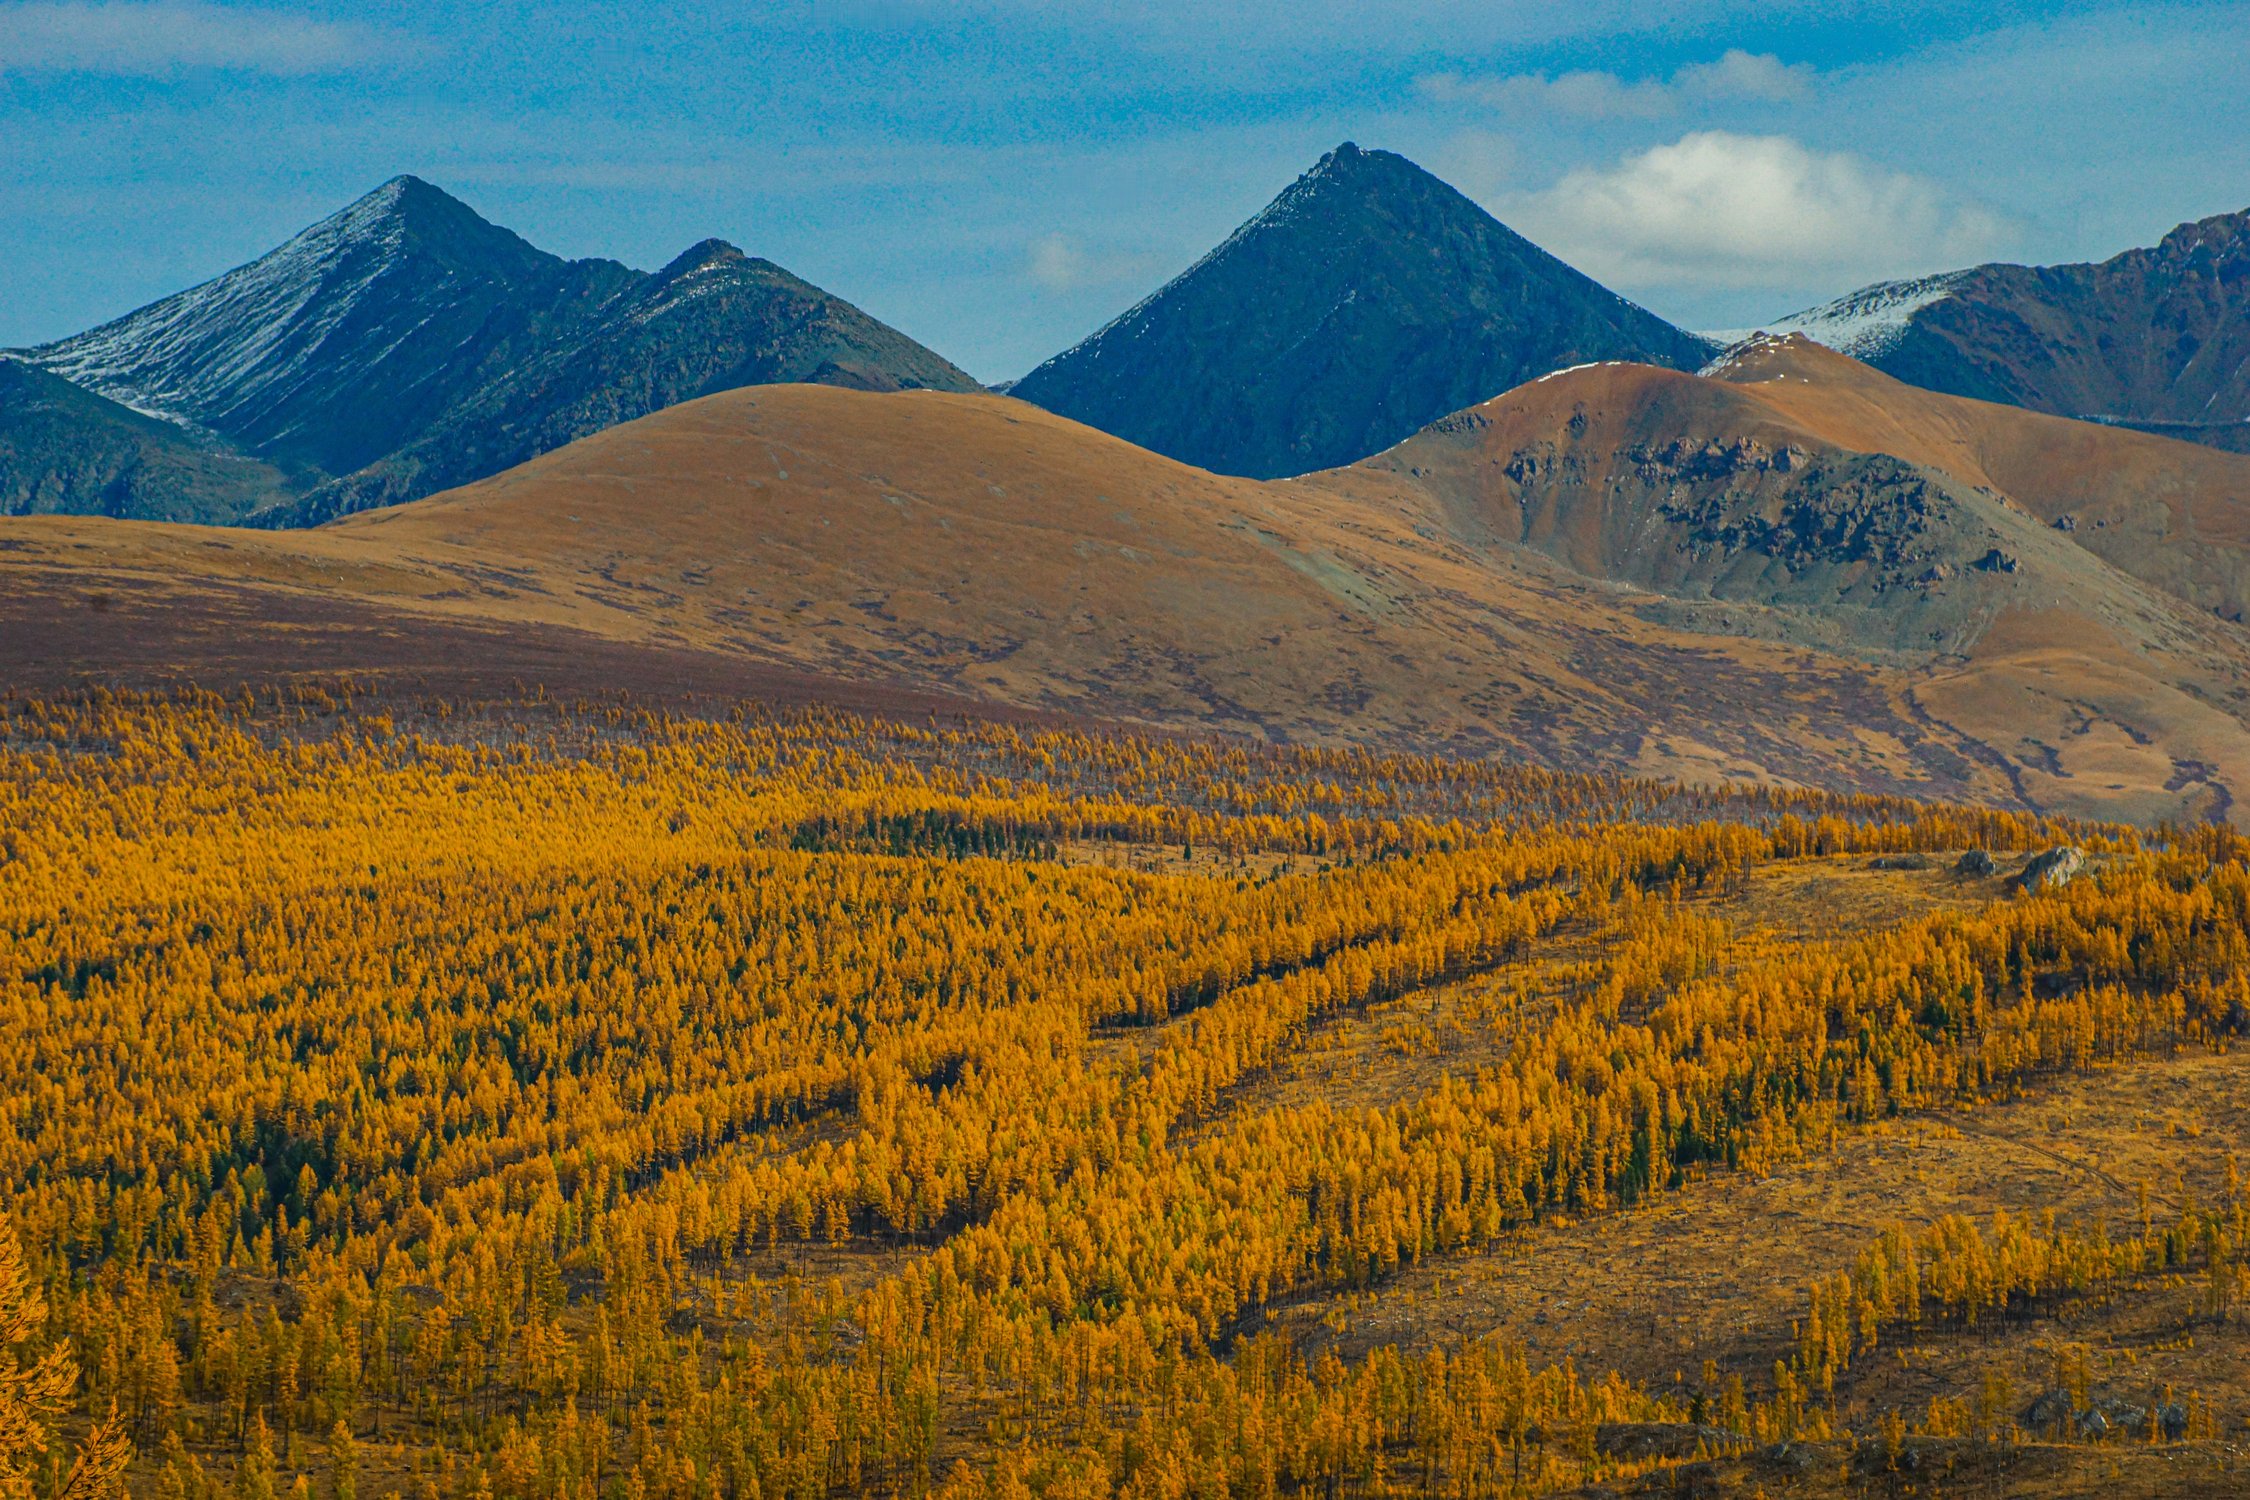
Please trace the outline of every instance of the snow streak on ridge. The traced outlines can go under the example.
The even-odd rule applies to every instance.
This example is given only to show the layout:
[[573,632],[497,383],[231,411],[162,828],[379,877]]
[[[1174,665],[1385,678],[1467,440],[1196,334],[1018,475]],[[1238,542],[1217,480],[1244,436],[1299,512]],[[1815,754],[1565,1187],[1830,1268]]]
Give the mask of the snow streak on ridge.
[[32,360],[62,377],[146,414],[183,422],[204,422],[219,408],[286,386],[306,375],[310,355],[398,257],[407,231],[399,209],[410,180],[396,178],[252,262],[79,335],[28,352]]
[[1825,304],[1797,312],[1752,330],[1718,331],[1705,336],[1730,347],[1759,332],[1781,335],[1799,333],[1833,350],[1866,362],[1896,348],[1916,312],[1948,296],[1969,273],[1953,271],[1925,277],[1876,283]]

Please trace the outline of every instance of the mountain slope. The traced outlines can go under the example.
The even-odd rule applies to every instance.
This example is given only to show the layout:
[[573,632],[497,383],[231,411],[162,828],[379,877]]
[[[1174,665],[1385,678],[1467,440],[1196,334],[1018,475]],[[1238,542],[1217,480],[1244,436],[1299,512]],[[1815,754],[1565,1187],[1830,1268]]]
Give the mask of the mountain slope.
[[21,355],[56,375],[132,409],[192,424],[291,474],[299,493],[343,481],[305,506],[272,511],[284,523],[410,498],[485,475],[597,429],[732,384],[780,379],[830,381],[874,388],[976,389],[968,375],[837,298],[714,240],[649,276],[608,260],[567,261],[540,250],[418,178],[399,177],[247,265],[95,329]]
[[[2102,616],[2138,647],[2198,634],[2205,624],[2162,589],[2107,564],[1933,441],[1849,442],[1834,393],[1815,384],[1862,368],[1801,341],[1760,347],[1700,378],[1631,364],[1576,370],[1534,383],[1446,419],[1353,470],[1312,480],[1388,503],[1402,486],[1426,491],[1445,511],[1451,531],[1472,546],[1533,549],[1587,576],[1631,585],[1694,607],[1656,611],[1675,621],[1710,615],[1727,631],[1765,635],[1878,661],[1920,662],[1973,650],[1992,620],[2026,598],[2068,593],[2077,609]],[[1911,399],[1962,405],[1956,400],[1907,391]]]
[[2180,225],[2154,247],[2127,251],[2104,262],[2043,267],[1994,264],[1911,282],[1886,283],[1778,321],[1772,332],[1801,332],[1912,384],[1942,392],[2123,424],[2237,450],[2250,445],[2250,210]]
[[292,493],[287,478],[271,466],[235,452],[208,435],[138,413],[23,362],[0,358],[0,514],[87,514],[226,524]]
[[[634,648],[719,662],[748,682],[770,673],[1060,714],[1335,744],[1410,745],[1702,779],[1738,777],[2013,800],[2007,781],[1963,738],[1916,724],[1895,674],[1791,647],[1688,633],[1636,617],[1630,594],[1573,577],[1534,553],[1497,557],[1443,539],[1437,508],[1407,488],[1380,510],[1317,485],[1221,479],[1005,398],[774,386],[719,393],[598,434],[480,484],[302,532],[224,534],[84,520],[20,520],[0,526],[0,610],[85,619],[85,597],[106,597],[119,660],[136,671],[247,675],[258,659],[417,677],[442,667],[464,630],[580,634],[570,664]],[[0,631],[0,652],[33,649],[39,633]],[[69,645],[73,672],[89,669],[88,647]]]
[[714,391],[773,383],[818,383],[872,391],[910,389],[973,390],[976,383],[957,368],[857,309],[773,265],[715,239],[699,244],[613,301],[595,325],[558,347],[538,353],[462,401],[420,438],[358,473],[332,483],[266,518],[276,524],[307,525],[474,481],[608,427]]
[[[1363,465],[1304,481],[1354,498],[1372,513],[1414,493],[1439,508],[1444,536],[1502,559],[1528,547],[1592,579],[1648,591],[1627,607],[1669,628],[1786,642],[1906,672],[1915,710],[2000,755],[2027,801],[2081,811],[2190,793],[2183,805],[2224,812],[2250,777],[2250,637],[2201,596],[2239,580],[2250,527],[2250,462],[2162,440],[1914,390],[1798,338],[1763,342],[1701,377],[1615,365],[1555,375],[1453,416]],[[2057,506],[2090,489],[2102,509],[2066,531]]]
[[75,337],[30,351],[29,357],[63,377],[137,409],[193,421],[274,462],[315,475],[347,474],[397,448],[491,378],[616,297],[638,277],[613,261],[568,262],[537,249],[418,178],[399,177],[242,267]]
[[1890,454],[1949,473],[1965,485],[1991,491],[2127,575],[2143,580],[2204,612],[2238,622],[2250,614],[2250,459],[2195,444],[1923,390],[1800,339],[1766,340],[1738,351],[1713,368],[1727,382],[1754,387],[1759,400],[1845,448]]
[[[536,640],[574,691],[597,670],[641,682],[695,660],[706,691],[787,678],[879,693],[1318,743],[1409,746],[1696,779],[1740,777],[2138,817],[2223,815],[2250,780],[2250,637],[2098,557],[2007,498],[1915,460],[1847,450],[1786,407],[1805,380],[1736,381],[1609,365],[1543,379],[1437,425],[1376,461],[1284,483],[1220,478],[1004,398],[773,385],[718,393],[603,432],[478,484],[304,532],[263,535],[37,518],[0,524],[0,652],[58,651],[75,674],[114,660],[138,670],[234,675],[296,662],[417,678],[465,659],[515,661]],[[84,618],[90,597],[107,599],[108,657],[45,622]]]
[[1431,420],[1550,370],[1592,360],[1629,359],[1691,369],[1709,355],[1705,344],[1612,294],[1503,226],[1462,195],[1399,156],[1345,144],[1332,152],[1188,271],[1079,345],[1041,365],[1010,388],[1011,394],[1188,463],[1225,473],[1269,478],[1340,465],[1380,450]]

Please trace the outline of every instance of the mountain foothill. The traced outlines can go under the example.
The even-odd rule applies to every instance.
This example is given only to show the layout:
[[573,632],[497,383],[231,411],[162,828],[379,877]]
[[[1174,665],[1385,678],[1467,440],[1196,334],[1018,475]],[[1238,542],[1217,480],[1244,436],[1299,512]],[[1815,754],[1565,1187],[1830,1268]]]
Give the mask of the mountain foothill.
[[402,176],[245,266],[96,328],[0,359],[0,650],[14,679],[238,678],[321,669],[419,680],[452,672],[700,692],[780,691],[983,715],[1060,717],[1305,743],[1431,749],[1658,776],[1869,790],[2129,820],[2237,817],[2250,775],[2250,455],[2250,214],[2201,221],[2097,266],[1983,267],[1864,290],[1725,341],[1686,331],[1599,286],[1400,156],[1341,145],[1206,256],[1085,340],[999,390],[781,266],[709,239],[655,272],[550,255],[422,180]]

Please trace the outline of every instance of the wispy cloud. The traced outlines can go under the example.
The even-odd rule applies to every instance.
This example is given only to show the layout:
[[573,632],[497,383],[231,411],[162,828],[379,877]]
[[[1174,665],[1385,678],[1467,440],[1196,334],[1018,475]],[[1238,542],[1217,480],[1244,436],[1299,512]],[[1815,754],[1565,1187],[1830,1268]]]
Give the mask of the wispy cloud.
[[1790,138],[1705,131],[1632,155],[1608,167],[1573,170],[1548,190],[1524,196],[1508,207],[1515,223],[1599,279],[1627,286],[1751,287],[1808,277],[1848,280],[1947,268],[1984,256],[2003,238],[2004,224],[1978,204],[1958,201],[1924,178],[1885,169],[1852,154],[1815,151]]
[[1554,111],[1585,118],[1645,118],[1666,115],[1676,106],[1669,89],[1660,81],[1650,80],[1628,83],[1612,73],[1596,71],[1575,71],[1558,75],[1520,74],[1497,77],[1474,77],[1446,71],[1427,75],[1417,81],[1422,94],[1441,103],[1467,103],[1504,111]]
[[1456,131],[1424,159],[1424,164],[1448,183],[1474,199],[1494,199],[1503,193],[1516,175],[1521,153],[1515,140],[1504,134],[1477,128]]
[[1655,119],[1694,105],[1721,101],[1794,102],[1810,96],[1817,75],[1810,66],[1787,64],[1776,56],[1733,48],[1711,61],[1683,66],[1670,77],[1629,80],[1607,71],[1580,70],[1554,75],[1527,73],[1498,76],[1474,76],[1451,72],[1429,73],[1416,81],[1422,94],[1438,102],[1473,104],[1500,111],[1558,113],[1586,119]]
[[400,37],[362,25],[323,21],[268,9],[220,5],[193,0],[34,0],[0,6],[0,72],[58,71],[157,78],[201,69],[289,76],[352,71],[407,51]]
[[1703,100],[1737,99],[1770,102],[1794,102],[1810,97],[1817,72],[1808,65],[1783,63],[1776,55],[1752,53],[1740,48],[1730,48],[1713,62],[1687,65],[1674,74],[1673,88],[1680,95]]
[[1042,287],[1057,292],[1140,279],[1151,273],[1153,259],[1145,254],[1091,251],[1074,236],[1056,232],[1041,236],[1032,243],[1025,264],[1026,274]]

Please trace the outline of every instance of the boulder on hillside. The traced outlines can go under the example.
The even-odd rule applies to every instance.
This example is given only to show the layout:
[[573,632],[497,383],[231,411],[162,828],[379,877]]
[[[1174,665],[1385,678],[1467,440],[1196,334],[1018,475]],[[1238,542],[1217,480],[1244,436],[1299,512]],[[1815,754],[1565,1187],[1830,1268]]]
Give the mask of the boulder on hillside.
[[2081,871],[2085,863],[2084,851],[2074,846],[2063,845],[2051,848],[2032,857],[2015,877],[2012,884],[2024,891],[2057,889],[2065,885]]
[[2149,1409],[2121,1398],[2111,1396],[2097,1399],[2094,1404],[2094,1413],[2106,1421],[2107,1430],[2128,1438],[2145,1436],[2149,1423]]
[[1982,849],[1971,849],[1963,854],[1956,863],[1954,869],[1957,875],[1968,878],[1988,878],[1997,873],[1997,866],[1990,853]]
[[2022,1413],[2020,1419],[2025,1427],[2035,1433],[2044,1434],[2053,1429],[2060,1429],[2074,1414],[2074,1405],[2068,1392],[2058,1388],[2048,1390],[2035,1399]]

